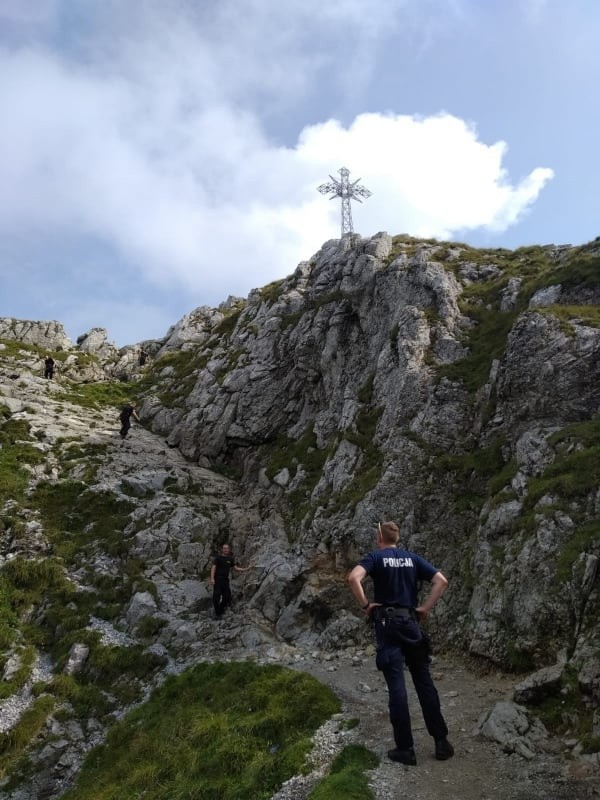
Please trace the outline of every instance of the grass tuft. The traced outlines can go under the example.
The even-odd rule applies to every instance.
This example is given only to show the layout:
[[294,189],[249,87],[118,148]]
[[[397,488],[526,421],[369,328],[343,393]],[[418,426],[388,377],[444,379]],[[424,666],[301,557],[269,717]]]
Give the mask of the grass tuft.
[[338,800],[342,798],[346,800],[372,800],[375,796],[369,787],[367,778],[363,772],[378,767],[379,759],[374,753],[359,745],[351,745],[344,748],[333,761],[330,773],[313,790],[309,796],[309,800]]

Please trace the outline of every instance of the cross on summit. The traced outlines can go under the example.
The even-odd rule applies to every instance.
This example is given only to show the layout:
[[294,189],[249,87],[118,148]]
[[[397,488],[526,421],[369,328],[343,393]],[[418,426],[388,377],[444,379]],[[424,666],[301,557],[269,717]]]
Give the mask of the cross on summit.
[[360,178],[350,184],[349,178],[350,172],[347,168],[343,167],[337,171],[342,175],[339,181],[330,175],[331,182],[323,184],[317,190],[323,194],[332,194],[331,198],[340,197],[342,201],[341,212],[341,235],[353,232],[352,218],[350,201],[353,199],[362,202],[361,197],[366,199],[373,193],[364,187],[359,185]]

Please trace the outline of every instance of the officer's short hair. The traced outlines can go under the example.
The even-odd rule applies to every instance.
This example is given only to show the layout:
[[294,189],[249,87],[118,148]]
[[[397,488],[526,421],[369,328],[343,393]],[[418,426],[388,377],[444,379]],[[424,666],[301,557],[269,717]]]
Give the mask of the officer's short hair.
[[400,534],[400,530],[396,523],[389,521],[378,523],[378,529],[383,542],[391,544],[397,544]]

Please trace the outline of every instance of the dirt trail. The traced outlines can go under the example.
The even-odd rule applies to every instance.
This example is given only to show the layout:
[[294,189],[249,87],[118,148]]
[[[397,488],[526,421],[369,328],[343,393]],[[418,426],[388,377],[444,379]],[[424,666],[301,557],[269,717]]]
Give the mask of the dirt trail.
[[417,699],[408,679],[410,702],[418,765],[414,767],[405,767],[389,761],[386,751],[393,745],[387,707],[387,691],[382,675],[376,670],[373,657],[365,657],[361,664],[336,662],[337,668],[332,672],[327,664],[317,663],[305,666],[308,671],[333,689],[343,701],[345,712],[360,720],[355,740],[376,753],[381,759],[380,766],[370,774],[370,784],[377,800],[397,800],[405,797],[411,800],[549,800],[580,800],[600,797],[600,777],[583,774],[578,777],[577,770],[587,772],[581,762],[566,762],[561,756],[561,741],[551,740],[549,751],[528,762],[520,756],[504,754],[499,745],[473,736],[472,731],[481,714],[488,711],[500,700],[509,699],[514,682],[505,676],[495,674],[479,676],[450,658],[436,658],[432,669],[440,695],[444,714],[450,730],[449,738],[455,748],[455,757],[445,763],[434,760],[432,741],[425,729]]

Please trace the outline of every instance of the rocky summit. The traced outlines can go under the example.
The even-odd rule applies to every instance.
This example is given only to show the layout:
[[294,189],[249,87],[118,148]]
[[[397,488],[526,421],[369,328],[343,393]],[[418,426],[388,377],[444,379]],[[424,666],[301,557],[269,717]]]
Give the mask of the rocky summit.
[[[72,784],[87,751],[104,738],[113,721],[144,699],[166,676],[201,661],[254,658],[261,663],[318,664],[371,652],[369,633],[347,589],[346,574],[359,556],[373,546],[376,521],[397,520],[405,548],[419,552],[444,572],[451,584],[428,624],[438,649],[478,671],[497,670],[514,678],[514,697],[490,709],[474,731],[523,759],[535,759],[548,736],[558,736],[586,780],[581,798],[595,790],[600,762],[600,587],[600,240],[578,247],[535,246],[509,251],[380,234],[366,240],[353,233],[329,242],[289,277],[212,308],[200,306],[171,327],[164,338],[117,349],[99,327],[71,342],[60,323],[0,319],[0,612],[0,790],[6,798],[58,797]],[[209,572],[216,549],[227,540],[247,571],[234,579],[234,608],[221,620],[213,619]],[[135,398],[140,419],[123,441],[119,436],[119,408]],[[44,378],[44,357],[55,359],[54,378]]]

